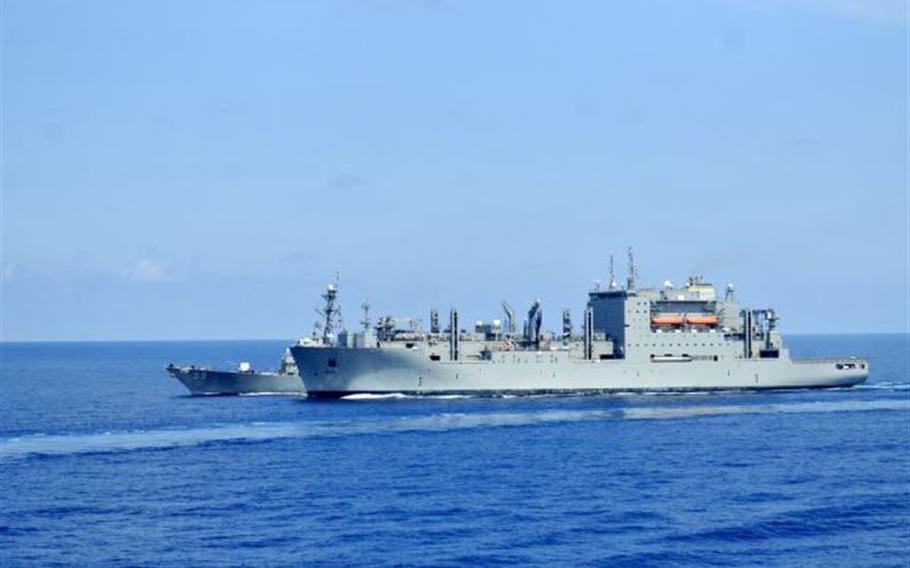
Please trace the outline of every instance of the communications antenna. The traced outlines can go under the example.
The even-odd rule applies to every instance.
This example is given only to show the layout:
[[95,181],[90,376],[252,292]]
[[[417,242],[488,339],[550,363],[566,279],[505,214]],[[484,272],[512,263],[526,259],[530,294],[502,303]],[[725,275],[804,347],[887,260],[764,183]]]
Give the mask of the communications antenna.
[[609,284],[608,286],[610,290],[615,290],[618,286],[615,278],[614,263],[614,257],[612,251],[609,255]]
[[635,283],[637,274],[636,268],[634,262],[634,258],[633,253],[631,245],[628,249],[628,269],[627,290],[635,290]]
[[333,342],[337,332],[343,329],[343,322],[341,314],[341,308],[337,301],[339,276],[337,272],[335,282],[329,284],[322,296],[325,301],[325,306],[321,309],[316,309],[316,312],[322,316],[322,339],[325,344],[329,344]]

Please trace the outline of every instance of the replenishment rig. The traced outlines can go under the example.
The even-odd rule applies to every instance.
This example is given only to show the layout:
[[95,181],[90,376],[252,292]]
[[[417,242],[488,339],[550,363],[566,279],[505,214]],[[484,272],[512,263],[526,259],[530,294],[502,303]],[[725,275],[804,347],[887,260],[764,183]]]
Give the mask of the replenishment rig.
[[339,397],[354,393],[467,394],[714,390],[729,389],[778,389],[847,387],[867,380],[870,364],[861,358],[803,359],[791,357],[778,329],[779,317],[773,309],[741,308],[730,284],[719,297],[714,286],[695,275],[679,288],[667,280],[661,288],[639,288],[636,283],[636,270],[630,249],[628,279],[621,287],[614,278],[611,257],[609,285],[590,290],[580,332],[573,328],[570,311],[563,312],[561,333],[544,331],[540,299],[531,306],[521,332],[516,331],[515,311],[504,301],[505,318],[474,322],[473,330],[463,329],[457,309],[450,309],[447,327],[441,327],[438,309],[431,310],[428,331],[415,319],[384,316],[373,326],[365,303],[362,331],[350,332],[334,320],[337,308],[337,285],[328,287],[323,336],[302,340],[290,348],[309,397]]

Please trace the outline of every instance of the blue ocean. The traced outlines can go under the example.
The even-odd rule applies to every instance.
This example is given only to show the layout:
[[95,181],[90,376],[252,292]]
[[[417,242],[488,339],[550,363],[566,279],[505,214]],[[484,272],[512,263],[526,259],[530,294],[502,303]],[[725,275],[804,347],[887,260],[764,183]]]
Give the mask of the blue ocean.
[[683,566],[910,566],[910,370],[907,335],[789,336],[795,356],[862,355],[871,359],[871,380],[856,388],[816,391],[471,398],[352,397],[327,403],[294,397],[192,397],[163,370],[170,361],[228,367],[249,359],[258,368],[276,367],[285,342],[7,343],[0,345],[0,565],[5,566],[472,566],[476,565]]

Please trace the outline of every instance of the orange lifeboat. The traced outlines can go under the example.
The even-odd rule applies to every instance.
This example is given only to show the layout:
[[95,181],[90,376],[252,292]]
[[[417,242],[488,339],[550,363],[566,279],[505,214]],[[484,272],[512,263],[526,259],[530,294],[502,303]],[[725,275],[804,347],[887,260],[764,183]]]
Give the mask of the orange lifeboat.
[[688,324],[693,325],[717,325],[719,320],[718,316],[713,314],[695,315],[689,314],[686,319]]
[[664,314],[662,315],[652,316],[651,321],[652,325],[682,325],[684,322],[684,316],[681,314]]

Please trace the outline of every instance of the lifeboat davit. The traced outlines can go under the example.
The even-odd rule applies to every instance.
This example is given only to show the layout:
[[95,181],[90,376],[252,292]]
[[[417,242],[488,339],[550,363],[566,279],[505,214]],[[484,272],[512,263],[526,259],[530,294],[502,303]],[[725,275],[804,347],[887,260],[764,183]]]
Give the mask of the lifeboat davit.
[[651,321],[653,325],[682,325],[684,322],[684,316],[681,314],[662,314],[664,315],[652,316]]
[[718,316],[713,314],[695,315],[689,314],[686,319],[688,324],[693,325],[717,325],[719,320]]

